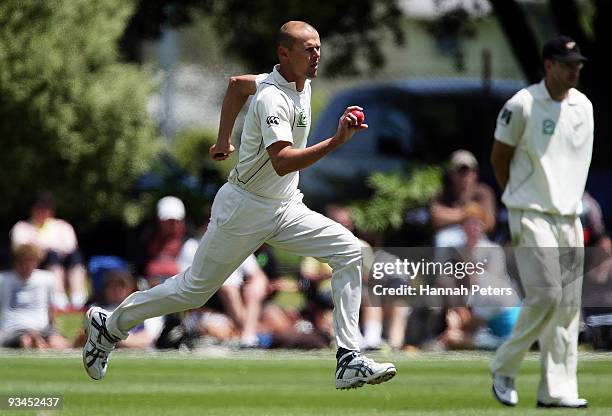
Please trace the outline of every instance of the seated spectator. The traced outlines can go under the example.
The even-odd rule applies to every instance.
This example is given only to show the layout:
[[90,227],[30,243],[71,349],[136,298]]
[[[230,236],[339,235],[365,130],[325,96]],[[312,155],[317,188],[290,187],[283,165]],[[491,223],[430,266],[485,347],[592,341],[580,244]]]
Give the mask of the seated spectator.
[[367,271],[371,270],[372,261],[388,264],[394,264],[399,258],[379,248],[374,250],[364,260],[363,288],[362,307],[360,315],[363,331],[363,340],[362,349],[379,350],[385,343],[383,337],[386,333],[386,344],[392,348],[398,350],[404,346],[408,318],[411,312],[411,308],[408,304],[408,299],[401,299],[396,296],[387,296],[375,295],[372,289],[374,285],[382,285],[387,288],[398,288],[412,283],[404,276],[386,274],[382,280],[369,281],[369,276]]
[[199,246],[200,241],[204,235],[208,227],[210,216],[210,207],[206,207],[203,211],[201,216],[196,219],[195,229],[192,236],[185,238],[181,246],[177,260],[179,272],[182,272],[192,265],[196,252]]
[[[66,221],[56,218],[53,200],[49,194],[41,194],[32,206],[29,219],[17,222],[10,231],[11,243],[13,250],[17,247],[24,244],[33,244],[40,248],[44,254],[42,268],[52,271],[55,276],[55,286],[54,305],[59,309],[66,309],[71,305],[76,309],[81,309],[87,300],[86,279],[86,272],[81,254],[78,248],[77,238],[73,227]],[[70,300],[68,299],[68,288],[70,295]]]
[[[251,254],[226,280],[220,289],[205,305],[207,309],[221,309],[231,320],[232,328],[228,331],[220,331],[217,324],[223,319],[209,310],[205,313],[196,313],[200,318],[195,326],[200,329],[200,333],[217,334],[219,340],[228,340],[236,331],[239,335],[240,346],[244,348],[252,348],[260,346],[260,341],[257,335],[264,302],[267,295],[275,289],[269,285],[268,278],[259,265],[255,256]],[[181,271],[186,270],[192,263],[199,244],[199,240],[206,230],[209,218],[209,211],[207,210],[202,218],[202,222],[198,228],[196,237],[186,240],[183,244],[178,257],[178,263]],[[194,318],[190,316],[190,322],[194,322]]]
[[254,255],[250,255],[230,276],[224,283],[217,293],[224,307],[224,311],[234,322],[240,333],[240,346],[244,348],[249,348],[258,347],[260,342],[257,335],[258,324],[260,320],[263,302],[267,292],[268,280],[262,269],[260,268]]
[[[472,203],[465,206],[464,219],[462,224],[466,237],[466,242],[454,249],[459,261],[484,264],[484,274],[474,273],[468,277],[468,285],[471,295],[467,300],[467,307],[459,306],[449,308],[446,315],[447,328],[437,340],[447,349],[495,349],[508,338],[518,318],[520,311],[520,302],[517,290],[512,283],[507,272],[505,254],[502,248],[488,239],[485,234],[488,225],[493,221],[489,214],[476,203]],[[475,285],[482,286],[490,286],[494,288],[512,288],[512,295],[498,295],[482,294],[478,290],[475,294],[470,288]]]
[[[312,258],[306,258],[302,261],[299,288],[305,299],[305,304],[301,311],[285,309],[277,304],[270,303],[265,306],[260,325],[261,334],[265,334],[268,348],[300,349],[316,349],[329,347],[333,335],[331,288],[330,282],[331,270],[327,264],[321,263]],[[281,290],[286,291],[289,287],[282,287]]]
[[55,278],[51,272],[37,269],[43,257],[43,253],[38,246],[31,244],[22,244],[13,250],[14,269],[0,274],[0,347],[35,349],[66,349],[69,345],[68,341],[53,328],[53,315],[52,300],[55,289]]
[[[202,336],[208,334],[222,341],[228,341],[235,336],[239,336],[240,348],[254,348],[263,346],[259,336],[259,325],[268,284],[267,277],[258,264],[254,255],[250,255],[226,280],[222,286],[204,306],[202,310],[193,312],[193,316],[188,317],[191,323],[196,322]],[[228,318],[218,316],[220,312]],[[226,323],[220,325],[222,321]],[[224,326],[223,331],[220,326]]]
[[[122,270],[112,270],[107,272],[104,278],[102,296],[96,304],[109,311],[113,310],[136,289],[135,280],[129,272]],[[157,340],[162,332],[164,325],[163,317],[154,317],[144,321],[144,323],[132,329],[129,334],[128,338],[117,343],[117,348],[145,349],[154,347]],[[81,331],[74,343],[74,347],[81,347],[86,340],[85,331]]]
[[435,230],[434,247],[449,247],[461,245],[465,242],[465,235],[461,226],[464,219],[464,207],[471,202],[477,202],[493,221],[487,225],[485,232],[491,231],[495,225],[496,211],[496,204],[493,190],[485,184],[478,182],[478,163],[472,153],[465,150],[457,150],[451,156],[447,169],[443,190],[433,201],[430,206],[431,223]]
[[323,263],[311,257],[305,257],[302,261],[300,267],[300,278],[299,282],[300,290],[303,294],[305,299],[305,304],[301,314],[304,319],[312,324],[314,328],[322,333],[333,335],[333,302],[331,278],[332,278],[332,269],[327,263]]
[[[372,247],[369,242],[361,239],[362,246],[371,255],[365,256],[362,278],[363,293],[360,314],[360,321],[363,332],[362,349],[380,349],[384,344],[383,335],[386,334],[387,343],[393,348],[399,349],[403,346],[407,319],[410,310],[407,306],[396,304],[392,298],[379,298],[373,303],[368,292],[368,272],[370,266],[366,263],[371,262],[374,258],[392,261],[387,257],[394,257],[376,247]],[[350,231],[355,233],[355,228],[351,213],[347,207],[335,204],[329,204],[325,210],[326,216],[342,225]],[[314,275],[308,270],[310,260],[304,262],[302,266],[302,275],[312,281]],[[380,236],[372,234],[366,238],[376,246],[380,246]],[[326,265],[320,265],[326,278],[331,278],[331,269]]]
[[605,236],[606,232],[601,206],[587,191],[585,191],[582,198],[582,212],[580,215],[581,222],[583,227],[584,237],[584,247],[593,246],[595,242],[599,241],[600,237]]
[[301,311],[285,309],[277,304],[269,303],[265,306],[259,327],[268,348],[305,349],[325,348],[329,347],[333,330],[332,321],[333,302],[331,296],[331,268],[326,264],[319,262],[313,258],[307,257],[302,260],[300,279],[297,288],[286,281],[283,285],[281,278],[275,286],[275,290],[290,291],[299,290],[304,296],[305,304]]
[[296,280],[291,280],[283,279],[281,275],[277,259],[271,247],[266,244],[264,244],[256,250],[254,254],[260,267],[261,267],[268,279],[268,286],[265,301],[266,303],[270,303],[278,293],[285,292],[289,292],[293,293],[298,290]]
[[158,201],[157,208],[157,224],[153,234],[146,244],[146,250],[144,266],[144,274],[148,281],[150,286],[155,286],[164,280],[177,274],[181,271],[179,264],[179,258],[180,252],[187,235],[185,220],[185,208],[183,202],[179,199],[173,196],[166,196]]
[[104,289],[106,278],[109,272],[114,271],[119,271],[128,272],[130,269],[128,263],[123,259],[116,256],[95,255],[90,257],[88,267],[91,286],[91,294],[87,304],[99,304],[103,302],[104,296]]
[[587,248],[585,259],[585,271],[582,301],[584,316],[588,334],[594,349],[599,350],[612,350],[612,242],[609,236],[604,233],[596,240],[591,242],[591,247]]

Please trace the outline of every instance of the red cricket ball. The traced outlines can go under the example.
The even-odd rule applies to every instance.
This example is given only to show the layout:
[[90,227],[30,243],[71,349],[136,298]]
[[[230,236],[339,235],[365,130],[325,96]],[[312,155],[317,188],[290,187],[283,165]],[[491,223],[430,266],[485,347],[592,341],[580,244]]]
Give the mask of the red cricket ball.
[[352,110],[351,113],[352,114],[357,118],[357,125],[361,125],[363,122],[365,118],[363,111],[359,110]]

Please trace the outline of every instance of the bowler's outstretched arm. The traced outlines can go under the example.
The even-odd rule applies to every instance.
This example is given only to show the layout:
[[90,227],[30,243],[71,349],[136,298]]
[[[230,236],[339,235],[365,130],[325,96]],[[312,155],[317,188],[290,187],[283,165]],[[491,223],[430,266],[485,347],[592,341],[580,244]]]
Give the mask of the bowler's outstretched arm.
[[210,155],[213,160],[220,161],[227,159],[234,150],[234,146],[231,143],[231,135],[237,116],[246,102],[249,96],[256,92],[256,75],[244,75],[231,77],[229,81],[222,105],[217,141],[210,149]]

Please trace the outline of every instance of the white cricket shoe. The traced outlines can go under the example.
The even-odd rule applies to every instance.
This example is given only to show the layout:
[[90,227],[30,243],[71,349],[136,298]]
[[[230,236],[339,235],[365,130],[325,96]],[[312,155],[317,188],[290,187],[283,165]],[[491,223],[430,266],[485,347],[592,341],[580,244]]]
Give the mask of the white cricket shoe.
[[514,379],[511,377],[493,374],[493,379],[492,390],[495,397],[499,402],[507,406],[516,406],[518,403],[518,394],[514,386]]
[[558,401],[551,403],[545,403],[541,401],[537,400],[537,407],[540,408],[588,408],[588,401],[582,398],[568,399],[563,398]]
[[355,351],[349,351],[338,359],[336,371],[336,389],[348,389],[361,387],[365,384],[379,384],[389,380],[394,377],[396,373],[396,369],[394,365],[390,363],[378,363],[366,357]]
[[92,307],[86,312],[85,330],[88,337],[82,353],[84,369],[92,379],[99,380],[103,378],[106,374],[109,355],[115,347],[115,344],[120,340],[109,333],[106,327],[107,311],[99,307]]

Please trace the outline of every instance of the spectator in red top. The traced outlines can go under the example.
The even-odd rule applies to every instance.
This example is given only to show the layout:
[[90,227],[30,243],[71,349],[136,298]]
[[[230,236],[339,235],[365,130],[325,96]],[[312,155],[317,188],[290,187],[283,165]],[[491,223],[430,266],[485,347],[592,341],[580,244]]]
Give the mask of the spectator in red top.
[[172,196],[167,196],[159,200],[157,207],[157,216],[158,220],[157,227],[152,237],[147,244],[146,251],[145,274],[151,286],[155,285],[167,278],[176,275],[181,271],[178,262],[178,258],[184,241],[186,237],[185,210],[185,206],[179,198]]

